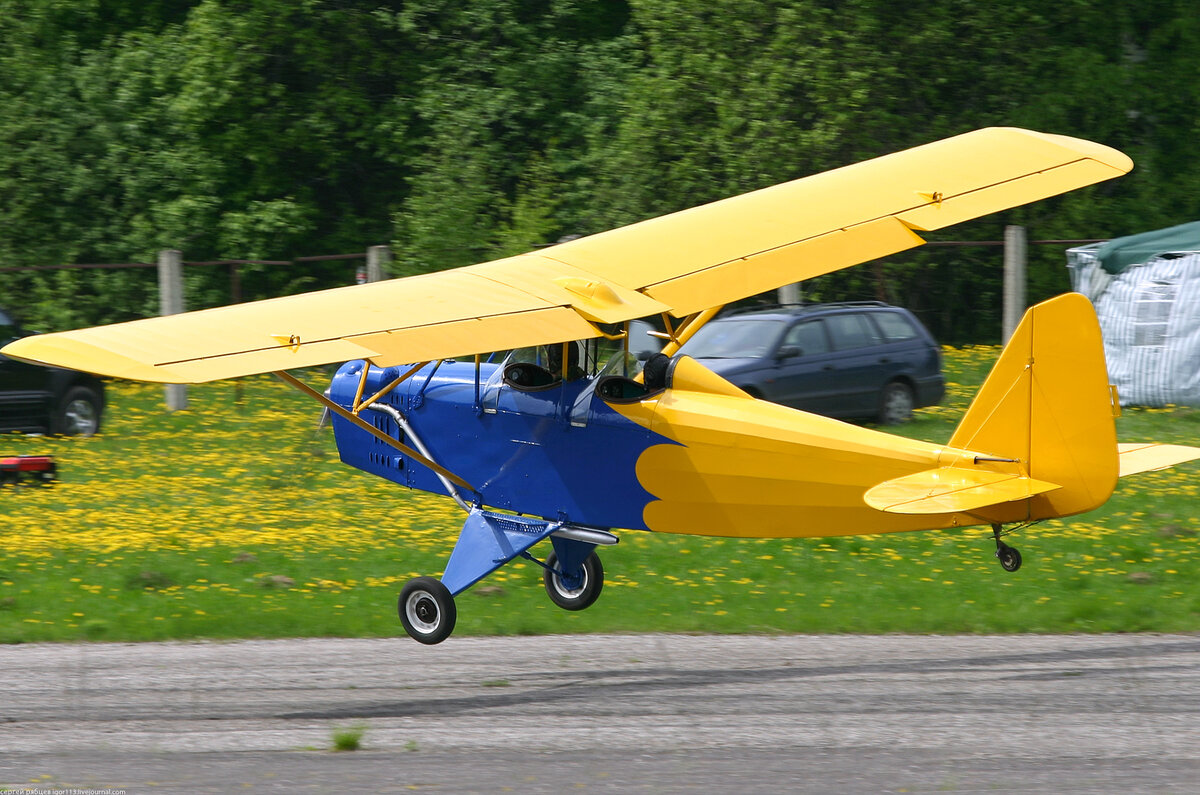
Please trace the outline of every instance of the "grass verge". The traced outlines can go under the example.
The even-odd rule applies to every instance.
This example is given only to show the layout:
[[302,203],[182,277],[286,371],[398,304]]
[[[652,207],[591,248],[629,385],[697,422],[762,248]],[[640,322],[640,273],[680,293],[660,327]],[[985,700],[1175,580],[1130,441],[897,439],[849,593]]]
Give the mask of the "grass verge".
[[[113,383],[105,433],[93,439],[55,439],[14,435],[0,437],[0,454],[52,452],[60,463],[63,481],[54,487],[0,490],[0,642],[323,636],[389,636],[403,634],[395,615],[395,595],[409,577],[441,572],[463,517],[449,500],[400,488],[339,464],[330,433],[316,431],[317,412],[305,399],[270,379],[192,387],[190,411],[166,414],[160,386]],[[1082,517],[1042,523],[1009,540],[1025,554],[1024,568],[1009,575],[995,562],[989,531],[981,529],[825,539],[739,540],[624,533],[620,546],[603,550],[607,584],[601,600],[587,612],[567,613],[548,603],[537,567],[518,560],[459,598],[458,635],[570,632],[1021,632],[1194,631],[1200,628],[1200,596],[1192,586],[1200,574],[1200,522],[1196,517],[1200,467],[1193,465],[1127,478],[1105,508]],[[948,397],[942,406],[922,411],[899,433],[935,441],[946,441],[998,351],[993,347],[946,350]],[[1200,442],[1200,410],[1128,410],[1117,423],[1122,440]]]

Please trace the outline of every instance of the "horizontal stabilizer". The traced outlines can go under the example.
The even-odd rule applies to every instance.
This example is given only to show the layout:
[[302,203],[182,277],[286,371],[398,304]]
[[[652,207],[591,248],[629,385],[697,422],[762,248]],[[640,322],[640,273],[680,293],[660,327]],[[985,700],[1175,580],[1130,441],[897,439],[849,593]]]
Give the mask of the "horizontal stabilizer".
[[1133,443],[1131,444],[1118,444],[1120,471],[1121,477],[1138,473],[1163,469],[1188,461],[1200,458],[1200,448],[1180,445],[1149,443]]
[[908,514],[935,514],[970,511],[989,506],[1027,498],[1060,488],[1058,484],[1041,481],[1018,474],[953,467],[941,467],[883,482],[868,490],[864,496],[866,503],[875,509],[891,513]]

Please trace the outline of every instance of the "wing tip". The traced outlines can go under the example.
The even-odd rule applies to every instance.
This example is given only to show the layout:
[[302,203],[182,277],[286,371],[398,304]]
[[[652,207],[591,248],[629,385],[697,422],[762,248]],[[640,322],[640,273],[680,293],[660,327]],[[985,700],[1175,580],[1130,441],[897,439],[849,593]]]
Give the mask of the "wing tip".
[[15,340],[0,350],[5,356],[38,365],[76,370],[106,377],[162,383],[188,383],[187,379],[181,378],[167,368],[144,363],[123,355],[113,353],[73,337],[71,331],[51,334],[36,335]]
[[1014,127],[1002,127],[1000,128],[986,128],[1008,131],[1051,143],[1070,150],[1099,163],[1109,167],[1120,174],[1128,174],[1134,167],[1134,161],[1123,152],[1112,147],[1086,139],[1055,133],[1049,133]]

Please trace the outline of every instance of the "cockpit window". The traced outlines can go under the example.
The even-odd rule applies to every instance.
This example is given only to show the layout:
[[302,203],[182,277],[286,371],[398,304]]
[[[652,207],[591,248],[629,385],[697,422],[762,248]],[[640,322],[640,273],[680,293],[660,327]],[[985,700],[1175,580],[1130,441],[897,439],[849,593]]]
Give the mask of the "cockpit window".
[[639,374],[644,362],[632,353],[626,353],[622,348],[611,352],[611,354],[598,374],[601,377],[613,375],[628,377],[632,378]]
[[[561,384],[564,379],[569,382],[585,377],[586,371],[579,363],[582,343],[572,342],[566,345],[556,344],[529,347],[513,350],[506,359],[503,370],[505,384],[524,391],[537,391]],[[564,347],[567,355],[566,367],[562,366]]]
[[547,362],[546,346],[533,346],[512,350],[505,359],[505,364],[515,363],[519,362],[536,364],[544,367]]
[[[615,376],[632,379],[641,374],[646,358],[653,352],[647,348],[634,351],[631,340],[628,350],[624,341],[600,338],[570,342],[566,346],[567,357],[566,378],[567,383],[582,379],[589,379],[595,383],[606,377]],[[514,349],[505,357],[501,370],[504,384],[522,391],[539,391],[563,384],[562,344],[550,344]]]

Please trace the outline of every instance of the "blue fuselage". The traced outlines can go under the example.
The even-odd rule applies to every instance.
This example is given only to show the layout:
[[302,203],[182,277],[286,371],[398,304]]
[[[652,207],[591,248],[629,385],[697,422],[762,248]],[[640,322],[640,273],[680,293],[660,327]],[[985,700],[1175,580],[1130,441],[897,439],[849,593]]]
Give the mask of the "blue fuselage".
[[[587,377],[535,391],[521,391],[501,381],[498,364],[481,363],[477,382],[475,363],[444,362],[439,367],[427,366],[378,401],[400,411],[433,460],[473,485],[478,494],[462,493],[463,499],[490,507],[581,525],[608,528],[645,529],[643,509],[653,498],[636,477],[636,461],[650,445],[671,442],[623,417],[592,393],[593,379]],[[344,463],[412,488],[446,495],[447,489],[431,470],[341,418],[333,418],[337,446]],[[356,361],[343,365],[332,380],[330,398],[349,409],[357,392],[364,362]],[[409,447],[418,446],[385,411],[362,410],[360,417]],[[370,368],[363,395],[372,395],[404,372],[399,368]]]

